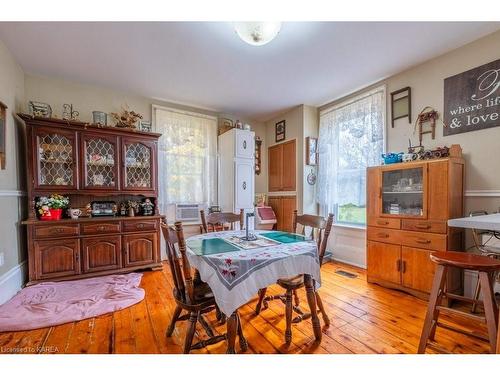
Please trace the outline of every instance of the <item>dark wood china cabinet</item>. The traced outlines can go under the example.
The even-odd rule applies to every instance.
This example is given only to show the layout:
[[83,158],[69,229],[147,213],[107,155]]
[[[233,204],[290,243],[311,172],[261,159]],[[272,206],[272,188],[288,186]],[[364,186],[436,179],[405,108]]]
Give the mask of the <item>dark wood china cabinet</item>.
[[[29,284],[50,280],[65,280],[127,272],[146,268],[161,269],[159,223],[163,217],[158,214],[157,201],[158,194],[157,173],[157,145],[160,134],[113,127],[105,127],[74,121],[38,118],[23,114],[19,114],[27,126],[28,150],[28,196],[30,204],[29,217],[23,222],[28,229]],[[39,197],[55,193],[70,197],[70,207],[83,209],[91,201],[115,202],[119,206],[120,202],[132,200],[140,201],[148,197],[156,206],[152,216],[120,216],[120,212],[114,216],[67,218],[51,221],[42,221],[36,216],[35,201]]]

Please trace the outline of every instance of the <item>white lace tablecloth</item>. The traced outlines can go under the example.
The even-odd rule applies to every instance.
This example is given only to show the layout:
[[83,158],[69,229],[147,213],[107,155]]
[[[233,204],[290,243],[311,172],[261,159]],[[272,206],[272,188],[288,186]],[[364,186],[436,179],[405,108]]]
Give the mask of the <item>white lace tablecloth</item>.
[[[293,277],[299,274],[310,274],[315,281],[315,287],[320,288],[320,268],[316,242],[310,240],[301,242],[282,244],[249,250],[243,250],[207,255],[198,255],[189,249],[189,240],[219,238],[234,236],[245,236],[245,231],[222,231],[194,236],[189,238],[187,242],[187,255],[192,266],[198,269],[202,280],[209,284],[219,307],[226,316],[230,316],[236,309],[250,300],[260,289],[276,283],[279,278]],[[270,231],[254,231],[255,234],[265,233]]]

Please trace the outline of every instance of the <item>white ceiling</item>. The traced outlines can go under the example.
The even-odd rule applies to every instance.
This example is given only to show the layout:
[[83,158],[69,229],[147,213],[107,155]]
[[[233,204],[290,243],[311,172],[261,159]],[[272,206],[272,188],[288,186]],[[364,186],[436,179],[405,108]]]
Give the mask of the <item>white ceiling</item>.
[[230,23],[218,22],[86,23],[82,22],[62,23],[4,23],[0,24],[0,37],[26,72],[122,90],[149,97],[188,104],[258,120],[265,120],[287,108],[300,104],[320,105],[381,79],[439,55],[500,29],[500,23],[450,22],[426,23],[320,22],[284,23],[281,32],[273,42],[261,47],[248,46],[238,38]]

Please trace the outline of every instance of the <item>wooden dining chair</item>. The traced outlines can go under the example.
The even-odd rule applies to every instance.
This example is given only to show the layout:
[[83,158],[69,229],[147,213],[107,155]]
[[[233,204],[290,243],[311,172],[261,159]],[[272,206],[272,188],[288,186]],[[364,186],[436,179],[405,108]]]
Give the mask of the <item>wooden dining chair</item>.
[[[220,335],[215,335],[210,325],[204,317],[205,314],[218,308],[213,293],[208,285],[199,279],[192,276],[190,263],[186,254],[186,245],[181,221],[175,223],[175,229],[162,222],[161,227],[166,243],[167,255],[174,287],[173,294],[176,303],[176,307],[171,322],[168,327],[166,333],[166,337],[171,337],[178,321],[189,320],[189,324],[184,343],[184,353],[186,354],[195,349],[199,349],[219,342],[226,339],[226,334]],[[205,340],[202,340],[193,345],[193,339],[196,329],[197,321],[203,327],[209,338]],[[240,340],[240,346],[246,342],[243,334],[239,317],[237,320],[238,327],[237,327]],[[188,313],[181,315],[183,310]]]
[[[240,214],[235,214],[231,212],[215,212],[205,215],[205,210],[200,210],[200,214],[202,223],[202,232],[205,233],[228,229],[232,230],[236,230],[235,223],[239,223],[239,229],[243,230],[244,226],[244,210],[240,209]],[[229,227],[226,225],[229,224]]]
[[[266,309],[268,306],[268,302],[277,299],[281,300],[285,305],[286,325],[285,340],[288,345],[292,340],[291,323],[297,323],[303,320],[311,318],[311,313],[304,313],[299,306],[300,302],[297,292],[299,289],[304,287],[304,275],[298,275],[293,277],[284,279],[279,279],[276,283],[285,289],[285,294],[270,296],[266,296],[267,287],[259,290],[259,299],[255,311],[258,316],[262,308],[262,304]],[[297,224],[302,224],[302,229],[301,234],[306,235],[306,229],[308,226],[311,230],[311,238],[317,241],[318,252],[320,267],[322,265],[327,244],[333,222],[333,214],[329,214],[326,219],[320,216],[312,215],[297,215],[297,210],[293,211],[293,232],[297,234]],[[328,317],[318,291],[315,291],[316,302],[326,327],[330,325],[330,321]],[[294,311],[298,314],[292,321],[292,311]],[[294,298],[294,302],[292,305],[292,294]]]

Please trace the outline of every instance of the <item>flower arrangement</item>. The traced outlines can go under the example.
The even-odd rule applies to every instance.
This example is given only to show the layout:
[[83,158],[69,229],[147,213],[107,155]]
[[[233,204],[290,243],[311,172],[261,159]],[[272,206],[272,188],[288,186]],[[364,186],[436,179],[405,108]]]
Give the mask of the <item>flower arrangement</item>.
[[136,128],[136,124],[138,120],[143,119],[143,116],[138,113],[134,111],[130,111],[126,105],[119,114],[114,112],[110,115],[114,118],[116,122],[116,127],[127,128],[132,128],[132,129]]
[[62,210],[68,207],[69,203],[69,198],[58,194],[53,194],[48,197],[39,197],[37,200],[35,205],[38,213],[41,220],[57,220],[61,219],[62,214]]

